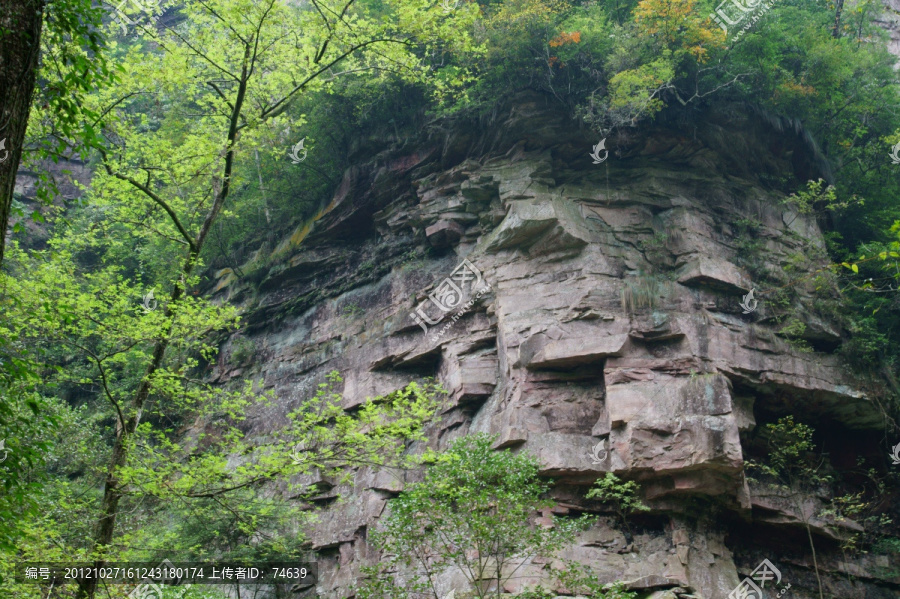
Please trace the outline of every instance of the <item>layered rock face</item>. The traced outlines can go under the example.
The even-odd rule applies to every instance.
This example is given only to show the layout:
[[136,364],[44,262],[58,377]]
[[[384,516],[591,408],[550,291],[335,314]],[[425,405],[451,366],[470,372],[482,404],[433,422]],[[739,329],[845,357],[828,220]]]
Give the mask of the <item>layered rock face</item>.
[[[277,265],[239,282],[229,271],[218,272],[217,294],[246,306],[248,327],[240,334],[255,343],[256,355],[241,365],[230,359],[236,339],[227,343],[218,364],[219,380],[260,374],[280,402],[250,417],[253,435],[276,429],[332,369],[342,373],[347,409],[427,375],[437,377],[449,393],[447,408],[429,429],[430,445],[440,449],[459,436],[481,431],[497,435],[497,446],[533,453],[554,480],[559,514],[597,509],[583,497],[588,485],[607,471],[639,482],[651,511],[626,530],[605,520],[562,554],[593,567],[604,580],[623,580],[659,599],[682,597],[724,598],[765,558],[778,567],[794,598],[817,596],[803,517],[784,498],[747,480],[744,470],[756,429],[786,413],[818,424],[859,453],[871,450],[883,425],[876,385],[857,378],[835,353],[843,331],[811,307],[824,239],[814,218],[794,212],[770,183],[781,177],[816,178],[814,153],[795,132],[767,124],[746,108],[708,114],[691,121],[672,121],[607,139],[608,157],[597,165],[588,154],[595,143],[544,96],[521,96],[487,123],[463,125],[371,156],[361,149],[330,205],[273,250]],[[330,598],[350,598],[360,567],[378,559],[367,538],[391,497],[408,481],[383,472],[360,471],[352,486],[323,487],[322,504],[343,493],[349,500],[332,503],[310,534],[323,579],[311,593]],[[812,518],[824,583],[833,597],[871,599],[897,596],[897,564],[874,558],[846,564],[834,542],[846,533],[835,523]],[[779,334],[786,310],[802,325],[792,341]],[[507,591],[538,581],[542,565],[534,564]],[[441,581],[443,594],[461,586],[462,578],[450,573]]]
[[888,50],[896,56],[900,56],[900,3],[896,0],[882,0],[883,10],[875,22],[887,31],[889,35]]

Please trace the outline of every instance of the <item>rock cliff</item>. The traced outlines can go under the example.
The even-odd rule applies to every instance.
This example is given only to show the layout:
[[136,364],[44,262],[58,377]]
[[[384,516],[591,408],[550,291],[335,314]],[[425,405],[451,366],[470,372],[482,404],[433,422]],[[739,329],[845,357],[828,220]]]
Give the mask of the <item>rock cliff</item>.
[[[586,533],[564,555],[590,565],[606,580],[624,580],[656,599],[691,598],[724,599],[760,562],[769,559],[798,598],[818,596],[803,518],[776,492],[746,479],[744,461],[759,456],[760,426],[790,413],[816,426],[823,447],[845,462],[875,452],[884,424],[878,382],[854,374],[837,352],[847,334],[822,306],[829,293],[822,231],[816,220],[785,205],[784,180],[804,181],[826,175],[813,144],[799,128],[742,106],[668,117],[652,125],[608,137],[606,159],[596,165],[588,153],[596,142],[547,97],[524,94],[480,122],[453,124],[377,149],[385,140],[362,141],[330,204],[288,237],[253,253],[238,278],[229,268],[217,272],[210,289],[247,309],[246,327],[226,343],[216,368],[217,381],[254,374],[278,395],[278,403],[250,417],[251,434],[263,434],[284,424],[284,414],[298,405],[332,369],[342,373],[347,408],[425,376],[437,377],[449,392],[450,404],[429,432],[431,446],[441,448],[460,435],[484,431],[498,436],[497,446],[532,452],[553,479],[560,514],[595,510],[583,497],[588,484],[607,471],[640,482],[650,512],[635,520],[632,535],[608,520]],[[352,486],[322,485],[321,505],[329,506],[310,535],[323,574],[319,587],[305,592],[328,598],[349,598],[361,566],[378,559],[366,536],[405,481],[384,472],[359,471]],[[843,599],[884,599],[900,594],[897,557],[844,558],[837,544],[856,524],[812,518],[826,592]],[[537,563],[509,592],[541,575]],[[740,302],[752,289],[759,304],[750,312]],[[450,574],[442,581],[444,594],[460,582]]]

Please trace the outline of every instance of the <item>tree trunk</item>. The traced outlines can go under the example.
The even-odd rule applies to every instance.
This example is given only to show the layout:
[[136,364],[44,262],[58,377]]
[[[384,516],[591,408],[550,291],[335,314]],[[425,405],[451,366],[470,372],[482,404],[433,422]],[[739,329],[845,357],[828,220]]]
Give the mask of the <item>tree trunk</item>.
[[3,257],[17,170],[20,162],[36,78],[45,0],[3,0],[3,7],[0,11],[0,264]]
[[[151,376],[160,368],[169,342],[171,323],[154,348],[153,357],[145,375],[132,401],[132,408],[134,412],[123,425],[117,427],[116,437],[105,483],[100,516],[96,525],[94,536],[94,549],[102,554],[112,541],[121,493],[116,472],[127,463],[128,454],[126,444],[128,436],[134,433],[139,425],[145,403],[149,396]],[[79,598],[94,598],[97,589],[98,578],[87,578],[80,581]],[[170,299],[170,306],[174,305],[183,295],[184,289],[181,283],[176,283]],[[188,259],[184,268],[185,276],[190,275],[195,261],[193,254]],[[102,558],[93,563],[98,569],[106,564]],[[171,307],[166,307],[166,317],[171,317]]]
[[812,516],[807,517],[800,500],[795,494],[794,499],[794,503],[796,508],[804,523],[807,532],[813,559],[814,569],[817,581],[819,595],[820,599],[824,599],[822,585],[817,561],[817,557],[813,537],[811,533],[811,528],[809,522]]
[[[166,309],[165,315],[169,323],[156,343],[151,361],[143,379],[131,402],[132,415],[118,430],[106,478],[100,516],[97,523],[94,538],[94,549],[100,554],[93,566],[99,568],[104,565],[103,554],[113,538],[119,503],[122,496],[117,475],[118,470],[128,462],[127,437],[135,432],[139,424],[145,404],[150,395],[151,378],[161,367],[168,346],[172,328],[172,308],[184,294],[184,282],[177,282],[172,292],[170,302]],[[234,156],[234,146],[237,135],[238,124],[246,94],[249,77],[248,65],[252,40],[245,47],[244,64],[231,116],[222,178],[221,189],[213,194],[214,200],[187,255],[182,269],[184,281],[192,274],[210,231],[230,193]],[[93,599],[96,593],[98,580],[94,578],[80,580],[79,599]]]
[[808,521],[805,522],[809,540],[813,558],[814,568],[817,580],[819,595],[820,599],[824,599],[823,594],[822,585],[820,577],[815,548],[811,531]]
[[832,33],[833,38],[838,39],[840,36],[840,27],[844,0],[837,0],[835,20]]

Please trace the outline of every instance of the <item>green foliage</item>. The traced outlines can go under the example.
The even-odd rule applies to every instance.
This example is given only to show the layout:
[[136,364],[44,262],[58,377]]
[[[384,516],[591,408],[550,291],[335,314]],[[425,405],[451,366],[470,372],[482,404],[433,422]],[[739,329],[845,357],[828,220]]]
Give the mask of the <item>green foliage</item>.
[[736,254],[737,263],[747,269],[753,276],[754,280],[764,280],[770,275],[766,269],[766,257],[763,252],[766,246],[765,240],[760,237],[763,223],[752,217],[738,218],[732,223],[734,227]]
[[746,460],[745,467],[750,471],[756,471],[775,483],[779,490],[789,498],[806,528],[821,599],[823,594],[816,554],[815,545],[810,527],[810,520],[814,514],[808,509],[802,498],[815,493],[819,487],[828,486],[833,482],[833,478],[822,470],[824,460],[817,459],[814,454],[813,429],[807,425],[794,422],[793,416],[787,416],[766,425],[764,431],[769,450],[767,458],[763,461]]
[[836,522],[842,522],[846,520],[852,520],[857,524],[863,526],[865,532],[852,534],[842,540],[841,546],[842,550],[853,553],[864,552],[861,546],[871,544],[873,538],[877,538],[879,532],[885,530],[892,522],[891,518],[885,514],[874,512],[875,501],[866,499],[863,491],[833,497],[831,507],[821,511],[820,516],[832,519]]
[[[88,160],[91,151],[104,145],[102,126],[105,115],[93,108],[88,98],[93,94],[116,83],[119,66],[112,57],[107,37],[103,29],[103,20],[108,11],[98,3],[87,0],[57,0],[41,3],[44,19],[41,35],[41,47],[36,86],[29,117],[29,125],[21,167],[31,171],[36,176],[35,195],[42,204],[50,206],[60,194],[59,181],[43,167],[51,161],[58,163],[62,157]],[[23,205],[13,200],[12,214],[24,217]],[[36,222],[44,222],[41,210],[34,210],[29,216]],[[25,230],[21,221],[16,223],[14,230],[21,233]]]
[[[566,561],[563,569],[552,569],[553,576],[559,584],[569,591],[587,599],[634,599],[638,598],[638,593],[626,590],[624,582],[601,583],[589,566],[578,562]],[[516,595],[516,599],[555,599],[558,595],[554,592],[539,585],[525,590]]]
[[24,253],[17,250],[9,256],[15,280],[9,282],[10,292],[20,298],[15,319],[18,338],[35,346],[48,342],[58,349],[57,358],[72,360],[77,355],[79,361],[57,371],[54,381],[60,385],[93,385],[122,422],[130,416],[126,400],[140,380],[156,339],[171,335],[170,346],[174,360],[153,374],[151,392],[168,401],[160,406],[183,408],[214,401],[228,406],[237,396],[192,380],[188,375],[198,367],[201,359],[210,361],[215,351],[206,339],[210,333],[235,326],[239,319],[236,309],[228,305],[216,306],[196,296],[187,295],[156,310],[147,310],[141,305],[142,290],[129,281],[123,268],[115,264],[86,270],[76,262],[67,240],[53,240],[54,251]]
[[[0,552],[14,548],[20,536],[22,519],[40,512],[48,473],[46,468],[56,446],[57,438],[55,432],[62,425],[61,421],[69,415],[64,405],[55,398],[47,398],[36,392],[33,387],[34,382],[27,379],[16,379],[9,383],[0,383],[0,440],[4,441],[0,455],[4,459],[0,464],[0,514],[4,515],[0,520]],[[16,514],[15,518],[7,516]]]
[[[802,190],[790,195],[781,202],[791,207],[800,215],[815,215],[820,217],[829,212],[841,211],[851,206],[864,205],[864,200],[854,196],[848,199],[838,199],[837,192],[833,185],[825,186],[822,178],[815,181],[807,181],[807,190]],[[797,217],[787,223],[788,227]]]
[[879,330],[879,322],[873,317],[861,317],[857,316],[851,318],[850,325],[851,338],[841,346],[841,354],[852,364],[862,369],[880,363],[890,345],[889,337]]
[[[222,395],[207,407],[204,416],[216,424],[195,439],[180,441],[171,437],[171,431],[157,431],[148,423],[141,427],[134,443],[141,446],[141,463],[121,469],[122,481],[141,490],[142,494],[159,498],[182,497],[204,499],[215,498],[269,481],[315,472],[343,483],[351,476],[353,466],[367,465],[380,466],[396,463],[405,443],[422,439],[422,425],[433,417],[438,407],[437,396],[442,390],[431,383],[413,383],[387,396],[370,399],[353,413],[345,412],[343,396],[337,390],[343,379],[334,371],[325,383],[321,383],[315,396],[305,401],[301,407],[287,415],[290,426],[279,430],[264,442],[248,440],[239,427],[251,405],[240,397]],[[306,493],[315,494],[315,489],[305,489]],[[241,456],[236,466],[233,456]],[[253,528],[241,531],[249,535]]]
[[45,79],[40,86],[36,104],[52,115],[57,153],[62,154],[70,149],[66,145],[72,141],[80,142],[76,146],[85,158],[89,149],[99,147],[104,143],[100,134],[100,123],[102,115],[90,109],[84,101],[92,92],[116,82],[115,67],[110,58],[107,38],[101,30],[105,9],[89,0],[63,0],[48,4],[42,38],[41,74]]
[[621,293],[622,310],[631,315],[641,308],[653,308],[659,305],[661,299],[668,297],[672,292],[672,282],[658,274],[649,274],[641,272],[636,277],[626,277]]
[[529,588],[515,595],[516,599],[553,599],[557,596],[555,592],[545,589],[541,586],[535,586],[537,587]]
[[[72,129],[80,127],[97,138],[97,165],[84,206],[57,220],[47,251],[19,253],[14,257],[9,295],[22,301],[9,316],[23,353],[33,360],[38,353],[47,368],[61,367],[43,384],[73,391],[106,415],[101,435],[112,447],[107,468],[113,484],[103,484],[102,507],[92,493],[93,506],[117,517],[122,506],[165,506],[167,501],[216,499],[229,509],[228,496],[251,502],[239,494],[285,475],[308,473],[312,468],[341,477],[349,463],[377,464],[390,457],[392,447],[434,413],[426,387],[412,388],[348,415],[331,394],[319,395],[307,405],[307,412],[291,415],[293,437],[277,437],[264,444],[249,441],[238,426],[249,410],[270,400],[249,381],[237,381],[228,388],[210,385],[201,369],[212,362],[216,349],[213,339],[234,330],[240,317],[232,305],[214,305],[199,296],[199,277],[216,235],[226,255],[230,250],[227,232],[215,226],[236,214],[252,213],[260,203],[232,206],[233,193],[262,178],[261,156],[282,156],[308,118],[293,105],[304,95],[329,93],[343,73],[365,73],[368,87],[396,81],[414,82],[434,92],[418,51],[462,47],[470,37],[455,30],[457,17],[442,18],[440,8],[419,2],[382,5],[327,2],[316,12],[272,0],[218,0],[181,3],[178,21],[165,29],[140,28],[137,43],[121,49],[113,43],[119,75],[115,86],[94,85],[81,97],[73,121],[65,121],[63,108],[50,111]],[[258,501],[237,526],[234,543],[250,538],[251,521],[266,529],[291,518]],[[117,553],[113,527],[97,527],[77,540],[72,552]],[[144,311],[139,300],[151,287],[161,291],[159,309]],[[35,113],[34,132],[43,136],[54,123]],[[261,185],[259,199],[267,220],[275,213]],[[122,515],[123,539],[133,533],[134,515]],[[72,73],[90,65],[86,57],[70,63]],[[195,422],[206,425],[199,434],[183,436]]]
[[[849,485],[844,481],[840,481],[836,484],[830,506],[822,510],[819,515],[839,523],[850,519],[863,529],[842,537],[841,547],[844,552],[856,555],[867,553],[869,548],[878,553],[882,539],[890,539],[886,534],[893,522],[884,509],[883,498],[893,493],[891,475],[880,474],[874,467],[866,468],[866,460],[861,456],[857,461],[855,470],[843,473],[845,479],[853,479],[853,484]],[[838,490],[842,485],[844,492],[839,494]]]
[[668,235],[664,232],[656,232],[651,237],[638,242],[638,246],[644,251],[650,252],[664,249],[668,240]]
[[[566,519],[554,518],[552,527],[534,522],[535,511],[553,505],[544,498],[550,486],[538,478],[539,465],[531,455],[492,450],[494,439],[483,434],[457,439],[444,454],[426,454],[425,459],[430,464],[424,483],[411,484],[395,499],[390,500],[382,530],[373,532],[372,540],[383,553],[379,567],[368,570],[369,578],[357,592],[360,598],[406,597],[424,593],[435,596],[434,583],[440,573],[455,566],[465,576],[475,597],[501,596],[503,584],[527,561],[536,556],[549,556],[573,540],[577,531],[590,525],[591,518]],[[397,568],[405,568],[410,571],[396,576]]]
[[[872,549],[874,553],[893,556],[900,554],[900,537],[892,536],[886,536],[879,539],[875,544]],[[900,576],[900,567],[894,566],[882,567],[877,565],[872,569],[880,576],[888,578]]]
[[838,202],[834,186],[824,187],[824,180],[819,179],[816,181],[807,181],[807,190],[802,190],[787,197],[781,202],[793,207],[801,214],[813,214],[816,210],[817,205],[822,207],[827,210],[845,207],[850,204],[846,202]]
[[[32,560],[71,561],[83,556],[78,548],[90,534],[96,490],[102,482],[102,469],[98,468],[106,450],[98,429],[98,419],[84,406],[74,408],[61,398],[50,394],[42,395],[38,385],[25,387],[20,379],[17,385],[5,387],[0,395],[4,409],[13,408],[16,419],[6,420],[2,428],[8,454],[0,466],[0,472],[5,492],[0,494],[0,589],[2,597],[38,599],[40,587],[15,585],[11,581],[13,563],[18,560]],[[32,401],[35,410],[26,406]]]
[[556,23],[567,4],[559,0],[508,0],[486,3],[482,7],[474,2],[461,3],[469,22],[477,24],[472,42],[463,52],[455,52],[447,56],[457,68],[453,82],[444,85],[449,93],[444,93],[435,112],[440,115],[452,115],[464,110],[488,111],[496,101],[498,92],[523,89],[543,79],[548,59],[546,46],[556,31]]
[[[422,427],[434,418],[441,389],[431,383],[413,384],[385,396],[372,398],[352,414],[342,409],[341,377],[333,372],[312,397],[288,416],[290,425],[263,442],[246,437],[240,428],[248,405],[228,401],[229,395],[219,395],[211,405],[194,406],[191,417],[209,423],[201,432],[186,438],[177,429],[152,426],[150,418],[130,441],[135,461],[119,471],[128,510],[114,547],[107,550],[110,561],[149,561],[166,558],[175,561],[233,560],[280,561],[304,556],[305,526],[317,516],[308,503],[320,492],[318,487],[290,483],[313,474],[337,484],[346,483],[358,467],[397,467],[410,465],[403,453],[408,443],[423,439]],[[47,459],[57,477],[43,486],[40,510],[24,515],[17,530],[16,549],[19,558],[64,561],[89,558],[89,540],[104,472],[101,423],[90,421],[87,410],[65,411]],[[22,586],[0,583],[2,596],[26,599]],[[262,492],[262,486],[273,481],[283,485],[278,493]]]
[[660,96],[669,85],[675,74],[672,62],[664,57],[646,64],[641,65],[635,69],[626,70],[615,74],[610,80],[610,112],[613,116],[613,124],[627,124],[634,125],[640,119],[654,115],[660,111],[665,105]]
[[554,573],[565,588],[589,599],[636,599],[638,593],[625,590],[624,583],[618,582],[602,584],[587,564],[574,562],[567,562],[565,568]]
[[762,227],[763,223],[753,217],[747,218],[746,217],[737,219],[733,223],[736,228],[739,235],[743,234],[756,235]]
[[615,513],[621,524],[629,530],[627,517],[637,512],[649,511],[649,507],[642,502],[639,497],[640,486],[634,481],[622,481],[615,474],[608,472],[602,478],[598,479],[587,493],[585,498],[599,500]]
[[355,302],[345,306],[344,307],[341,313],[343,317],[351,318],[363,314],[364,310],[359,306]]
[[648,507],[642,503],[638,497],[639,485],[634,481],[622,481],[614,474],[609,472],[595,482],[593,486],[585,496],[589,499],[596,499],[609,505],[618,513],[627,515],[640,511],[649,511]]
[[806,331],[807,327],[805,323],[798,317],[790,317],[779,330],[778,333],[791,341],[792,346],[799,351],[805,353],[813,351],[808,342],[802,338]]
[[416,249],[411,249],[400,257],[399,260],[400,268],[404,270],[409,270],[421,267],[424,263],[422,257]]
[[748,467],[775,479],[789,484],[803,482],[815,485],[831,480],[819,474],[819,467],[814,465],[812,453],[815,449],[813,441],[814,429],[802,423],[795,423],[793,416],[784,416],[775,423],[768,423],[764,429],[769,450],[765,462],[748,462]]
[[232,348],[230,358],[231,364],[238,366],[243,364],[251,359],[256,354],[256,345],[254,341],[246,337],[236,337],[232,342]]

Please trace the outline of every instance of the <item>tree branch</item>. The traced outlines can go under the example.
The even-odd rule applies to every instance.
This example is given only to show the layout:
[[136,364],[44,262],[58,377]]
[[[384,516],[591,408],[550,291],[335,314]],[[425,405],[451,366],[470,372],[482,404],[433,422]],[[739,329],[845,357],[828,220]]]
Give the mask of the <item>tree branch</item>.
[[133,186],[141,191],[161,207],[168,215],[179,232],[186,241],[192,252],[196,253],[200,251],[197,246],[181,223],[173,209],[161,198],[146,185],[142,184],[130,176],[113,171],[109,164],[109,158],[107,152],[103,149],[99,149],[102,159],[104,168],[109,175],[130,183]]

